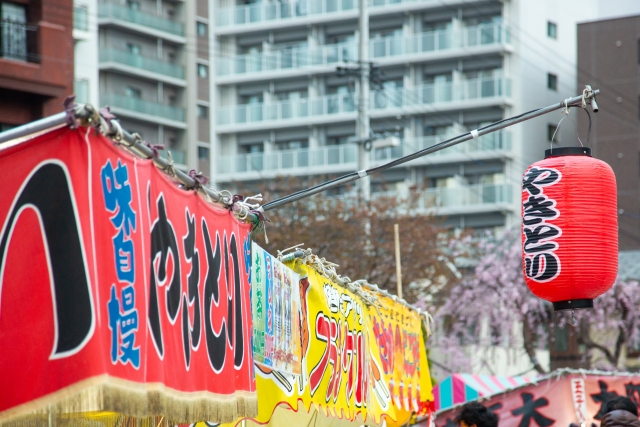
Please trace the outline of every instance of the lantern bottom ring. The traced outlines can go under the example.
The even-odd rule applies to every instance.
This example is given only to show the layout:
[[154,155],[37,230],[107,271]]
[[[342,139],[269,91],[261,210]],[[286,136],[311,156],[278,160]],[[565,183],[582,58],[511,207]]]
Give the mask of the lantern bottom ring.
[[571,310],[578,309],[593,308],[593,299],[575,299],[573,300],[567,300],[563,301],[553,302],[554,311]]

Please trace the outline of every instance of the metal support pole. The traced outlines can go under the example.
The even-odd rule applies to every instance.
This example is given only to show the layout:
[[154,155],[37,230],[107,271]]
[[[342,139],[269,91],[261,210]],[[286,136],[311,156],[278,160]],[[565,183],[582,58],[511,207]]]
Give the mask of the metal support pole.
[[284,205],[310,196],[357,180],[368,175],[406,163],[424,156],[479,137],[511,126],[551,112],[570,107],[582,107],[583,103],[590,104],[594,112],[598,112],[598,107],[594,97],[600,93],[599,89],[591,90],[585,94],[567,99],[558,103],[542,108],[530,111],[517,116],[502,120],[433,145],[424,149],[392,161],[364,171],[353,172],[319,185],[292,194],[263,205],[262,210],[268,211]]
[[[365,171],[369,168],[369,159],[370,153],[365,142],[369,139],[370,133],[370,127],[368,111],[369,93],[369,79],[370,67],[368,61],[369,35],[369,29],[368,0],[359,0],[359,66],[360,74],[358,98],[358,104],[356,130],[357,128],[356,136],[359,140],[358,147],[358,170]],[[359,184],[359,192],[360,198],[366,202],[370,199],[370,181],[369,177],[364,177]]]
[[[130,133],[111,124],[106,134],[114,139],[120,137],[122,146],[140,157],[153,160],[154,164],[164,171],[171,170],[174,179],[187,188],[196,188],[196,181],[181,170],[172,169],[172,164],[166,159],[159,156],[155,157],[152,149],[142,144],[142,141],[136,138]],[[64,112],[0,133],[0,144],[12,140],[29,136],[35,133],[59,127],[65,125],[67,116]],[[232,205],[232,201],[227,196],[223,196],[216,190],[202,186],[202,190],[213,202],[221,205],[226,208]],[[258,219],[255,214],[248,212],[246,208],[237,204],[233,204],[233,212],[242,218],[255,223]],[[93,107],[86,107],[82,104],[77,104],[76,109],[77,118],[84,119],[90,116],[90,112],[94,111]]]
[[395,254],[396,265],[397,287],[397,294],[399,298],[403,298],[402,278],[401,267],[400,239],[399,238],[399,224],[395,223],[394,226],[394,232]]

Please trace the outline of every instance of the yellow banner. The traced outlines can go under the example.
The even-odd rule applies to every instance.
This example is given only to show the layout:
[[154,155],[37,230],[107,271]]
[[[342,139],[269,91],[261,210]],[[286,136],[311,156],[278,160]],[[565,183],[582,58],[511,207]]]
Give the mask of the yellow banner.
[[313,407],[328,415],[349,420],[360,418],[380,424],[384,418],[388,426],[401,425],[407,422],[412,413],[426,410],[427,402],[433,400],[420,319],[417,313],[388,298],[379,299],[377,306],[367,306],[359,296],[334,283],[300,261],[287,264],[299,274],[302,359],[302,375],[293,375],[256,365],[256,386],[258,394],[259,413],[256,420],[260,423],[268,422],[277,406],[283,404],[297,410],[309,410]]

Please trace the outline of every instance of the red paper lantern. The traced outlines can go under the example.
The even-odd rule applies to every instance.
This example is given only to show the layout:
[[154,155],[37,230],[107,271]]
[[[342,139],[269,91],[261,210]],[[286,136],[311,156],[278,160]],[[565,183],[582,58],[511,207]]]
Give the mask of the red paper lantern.
[[607,163],[591,157],[591,149],[583,147],[565,147],[545,151],[545,159],[531,165],[524,174],[522,186],[522,249],[524,276],[528,287],[537,297],[552,302],[555,310],[563,310],[593,307],[593,300],[611,288],[617,276],[618,260],[618,236],[616,183],[614,173]]

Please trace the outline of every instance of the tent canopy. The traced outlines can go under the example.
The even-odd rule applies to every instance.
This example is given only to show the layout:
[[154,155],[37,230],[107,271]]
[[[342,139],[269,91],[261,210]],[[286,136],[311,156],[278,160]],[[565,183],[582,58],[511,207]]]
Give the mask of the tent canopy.
[[488,396],[502,391],[508,389],[522,385],[532,381],[533,377],[517,376],[510,377],[502,376],[476,375],[457,373],[448,377],[441,382],[433,389],[435,402],[435,410],[438,411],[444,410],[458,404],[477,399],[479,397]]

